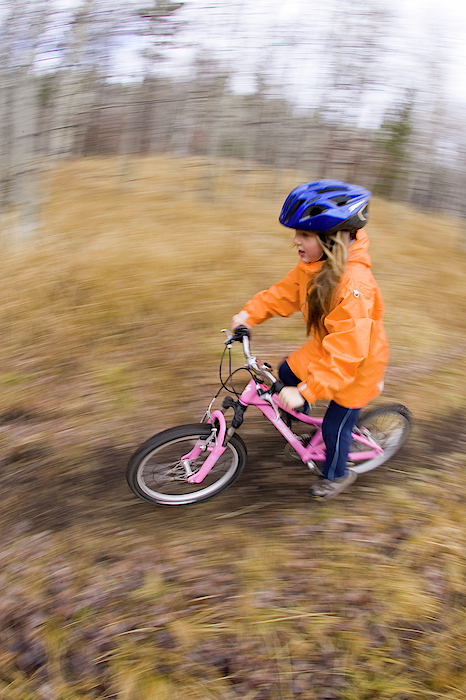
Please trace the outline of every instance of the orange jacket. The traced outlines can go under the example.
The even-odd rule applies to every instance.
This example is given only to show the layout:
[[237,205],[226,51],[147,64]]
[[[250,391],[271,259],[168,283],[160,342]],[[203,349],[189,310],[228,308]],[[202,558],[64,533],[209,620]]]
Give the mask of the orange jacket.
[[[369,239],[362,228],[349,248],[348,264],[337,291],[337,304],[325,319],[326,335],[320,340],[310,336],[306,343],[287,358],[290,368],[302,381],[298,387],[303,396],[311,403],[318,399],[333,399],[336,403],[349,408],[361,408],[379,394],[383,386],[383,378],[389,355],[388,343],[382,321],[384,310],[382,295],[370,269],[371,261],[368,251]],[[252,326],[259,324],[275,315],[286,317],[300,310],[306,319],[306,301],[308,284],[322,268],[322,262],[305,263],[299,260],[299,264],[279,282],[267,290],[257,293],[242,309],[249,315],[248,323]]]

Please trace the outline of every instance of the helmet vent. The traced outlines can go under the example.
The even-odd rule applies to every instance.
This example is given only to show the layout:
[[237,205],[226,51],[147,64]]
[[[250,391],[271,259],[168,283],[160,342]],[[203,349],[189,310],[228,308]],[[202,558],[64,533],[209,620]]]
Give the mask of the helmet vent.
[[295,202],[287,212],[286,215],[286,221],[288,221],[295,213],[304,202],[306,200],[300,199],[296,201]]
[[302,216],[300,220],[301,221],[307,220],[319,215],[328,210],[328,207],[321,205],[312,205],[304,211]]
[[279,217],[280,223],[289,228],[306,231],[311,231],[325,237],[339,230],[355,231],[364,226],[368,218],[366,206],[372,193],[362,186],[349,184],[339,180],[332,180],[323,179],[313,182],[305,183],[293,189],[284,202]]
[[317,190],[316,189],[317,193],[321,194],[329,192],[337,191],[341,192],[343,189],[343,191],[347,189],[344,185],[340,185],[336,186],[334,185],[332,186],[328,186]]
[[330,198],[330,201],[334,202],[338,206],[344,206],[351,201],[352,198],[346,195],[341,195]]

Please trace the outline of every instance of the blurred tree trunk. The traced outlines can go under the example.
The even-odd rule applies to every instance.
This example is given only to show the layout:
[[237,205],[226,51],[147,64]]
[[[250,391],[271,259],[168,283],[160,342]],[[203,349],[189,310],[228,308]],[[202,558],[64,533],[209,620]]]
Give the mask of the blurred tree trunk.
[[418,165],[415,190],[410,193],[408,201],[427,209],[433,210],[443,206],[446,187],[442,185],[442,164],[441,151],[442,141],[448,141],[449,136],[447,132],[444,107],[445,99],[443,88],[445,81],[445,77],[443,73],[443,63],[440,59],[439,52],[434,45],[431,58],[427,61],[428,73],[428,80],[418,94],[418,112],[416,122],[415,145],[413,149],[413,154]]
[[57,72],[53,101],[50,147],[52,158],[60,158],[82,154],[83,148],[90,119],[93,115],[91,108],[99,105],[98,95],[101,85],[100,78],[103,67],[107,61],[99,60],[97,67],[90,58],[90,45],[97,7],[96,0],[84,0],[74,13],[66,38],[66,45],[61,64]]
[[146,40],[146,45],[142,53],[145,62],[144,79],[138,91],[129,89],[121,91],[125,95],[122,106],[122,131],[119,143],[120,163],[119,184],[122,188],[126,187],[130,178],[132,157],[136,153],[147,155],[157,150],[155,145],[157,138],[157,112],[160,98],[159,83],[156,73],[157,66],[163,59],[163,50],[171,44],[180,26],[175,15],[182,7],[184,3],[171,0],[153,0],[152,4],[136,9],[130,14],[135,21],[134,33]]
[[229,75],[221,68],[217,62],[208,57],[202,55],[197,57],[187,98],[187,105],[191,135],[189,140],[193,154],[204,155],[206,159],[204,166],[200,169],[199,186],[199,191],[202,197],[209,199],[215,195],[215,185],[218,173],[217,160],[222,154],[222,147],[227,139],[226,134],[228,130],[229,116],[227,108],[227,101],[228,93],[227,86]]
[[323,52],[327,59],[327,71],[328,78],[322,89],[321,104],[319,108],[323,130],[321,137],[322,148],[319,177],[332,177],[336,167],[343,165],[348,166],[348,174],[355,170],[353,160],[357,143],[352,137],[361,127],[361,117],[367,95],[380,82],[387,50],[384,44],[384,39],[388,32],[390,15],[387,10],[379,4],[370,0],[340,0],[332,13],[329,24],[329,31]]
[[9,3],[9,13],[4,20],[2,36],[2,49],[0,59],[1,149],[1,181],[2,185],[1,202],[2,206],[16,211],[18,224],[13,235],[18,240],[27,240],[39,227],[40,194],[39,185],[40,165],[37,152],[38,117],[38,82],[33,72],[37,46],[44,30],[46,19],[46,6],[41,3],[33,3],[29,0],[23,0]]
[[375,147],[379,147],[380,159],[380,165],[374,188],[376,193],[388,197],[393,198],[402,194],[407,185],[410,154],[410,148],[413,129],[413,97],[408,95],[406,102],[387,115],[381,126],[379,138]]
[[132,178],[134,167],[134,155],[137,149],[136,142],[138,134],[135,128],[136,119],[135,114],[138,102],[139,91],[133,87],[128,86],[119,89],[119,102],[121,118],[120,123],[120,132],[118,146],[119,159],[117,176],[118,182],[118,187],[122,190],[127,190]]
[[11,102],[12,127],[11,131],[12,135],[10,169],[11,194],[10,203],[17,208],[20,213],[21,219],[19,233],[20,239],[27,239],[36,232],[39,226],[40,195],[39,186],[39,180],[40,166],[36,151],[37,116],[38,114],[37,85],[31,70],[24,69],[18,75]]

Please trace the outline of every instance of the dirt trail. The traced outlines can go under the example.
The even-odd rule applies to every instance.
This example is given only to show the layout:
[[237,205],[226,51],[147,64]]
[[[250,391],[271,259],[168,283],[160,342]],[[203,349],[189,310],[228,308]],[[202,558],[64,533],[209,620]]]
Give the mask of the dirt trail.
[[[253,522],[257,526],[270,522],[272,515],[288,507],[310,507],[307,491],[313,477],[301,463],[289,463],[284,456],[285,441],[262,416],[249,412],[240,431],[248,449],[248,461],[243,474],[237,482],[224,493],[201,505],[175,509],[159,508],[142,502],[129,491],[125,479],[125,469],[132,450],[115,447],[111,442],[96,449],[89,449],[83,444],[80,464],[71,464],[52,446],[45,444],[40,447],[19,450],[3,459],[0,481],[4,502],[2,518],[4,530],[62,531],[73,525],[87,523],[92,527],[115,525],[146,529],[148,514],[154,527],[197,515],[209,515],[209,520],[237,518]],[[408,443],[396,457],[381,468],[361,477],[354,488],[352,497],[357,498],[358,489],[378,489],[384,482],[402,479],[401,470],[421,468],[441,468],[441,455],[466,451],[466,415],[456,414],[415,425]],[[20,431],[30,418],[23,416],[3,416],[3,423]]]

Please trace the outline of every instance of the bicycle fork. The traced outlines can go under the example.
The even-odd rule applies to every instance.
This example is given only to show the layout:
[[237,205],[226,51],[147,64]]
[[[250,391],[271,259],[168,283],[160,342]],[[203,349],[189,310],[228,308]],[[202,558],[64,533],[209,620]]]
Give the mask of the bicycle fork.
[[[186,471],[188,483],[201,483],[207,475],[221,455],[225,452],[226,448],[224,444],[227,429],[225,417],[220,410],[213,411],[207,422],[212,425],[212,434],[205,440],[199,440],[190,452],[182,457],[180,460]],[[192,473],[190,463],[199,457],[200,454],[207,450],[211,452],[197,473]],[[218,421],[218,428],[213,424]]]

